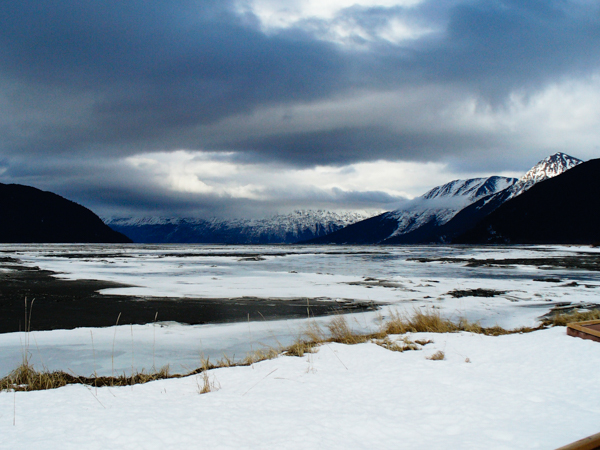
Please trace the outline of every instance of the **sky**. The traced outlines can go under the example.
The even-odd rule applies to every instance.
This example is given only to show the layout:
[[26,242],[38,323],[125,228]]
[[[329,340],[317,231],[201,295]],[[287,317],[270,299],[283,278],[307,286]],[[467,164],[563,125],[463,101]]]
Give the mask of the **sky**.
[[585,160],[600,156],[600,4],[589,0],[103,0],[0,0],[0,182],[30,185],[65,196],[104,216],[262,217],[297,209],[390,210],[436,186],[455,179],[494,175],[519,176],[544,157],[560,151]]

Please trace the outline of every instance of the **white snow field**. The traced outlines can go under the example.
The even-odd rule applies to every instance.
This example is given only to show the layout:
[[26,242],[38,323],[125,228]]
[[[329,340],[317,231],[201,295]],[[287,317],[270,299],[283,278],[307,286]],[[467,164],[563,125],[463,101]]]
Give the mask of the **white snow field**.
[[[78,385],[42,392],[0,392],[0,448],[87,448],[225,448],[544,449],[552,449],[600,431],[600,391],[597,387],[600,364],[600,344],[567,336],[564,326],[526,334],[492,337],[466,333],[446,334],[419,333],[409,336],[410,340],[429,339],[435,341],[416,351],[394,352],[372,343],[356,345],[327,344],[303,358],[284,356],[250,366],[210,370],[209,379],[220,389],[200,395],[203,378],[198,375],[120,388],[96,388]],[[410,312],[417,308],[435,308],[447,317],[464,317],[489,325],[511,327],[534,324],[556,304],[599,303],[600,275],[595,271],[519,264],[471,267],[464,263],[441,261],[417,262],[411,257],[483,259],[581,257],[599,255],[596,249],[580,247],[318,247],[120,246],[54,246],[5,246],[1,249],[28,265],[61,272],[61,277],[122,281],[136,286],[110,292],[150,296],[226,298],[248,295],[273,299],[304,296],[382,301],[388,303],[378,311],[349,315],[349,323],[357,330],[374,330],[393,311]],[[236,359],[263,345],[286,345],[295,339],[308,323],[303,319],[195,326],[171,323],[0,334],[0,377],[17,367],[25,353],[36,368],[60,369],[83,375],[147,371],[169,364],[173,372],[185,373],[199,366],[202,356],[215,360],[225,354]],[[451,297],[450,290],[480,288],[508,291],[495,297]],[[444,352],[445,360],[426,359],[439,350]],[[243,260],[244,255],[261,254],[264,260]],[[331,317],[311,319],[326,325]]]

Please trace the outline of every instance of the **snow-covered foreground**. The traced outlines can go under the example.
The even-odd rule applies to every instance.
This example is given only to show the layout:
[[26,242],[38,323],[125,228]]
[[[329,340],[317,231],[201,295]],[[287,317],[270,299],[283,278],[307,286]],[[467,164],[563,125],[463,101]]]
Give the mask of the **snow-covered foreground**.
[[[124,388],[91,388],[77,385],[46,392],[0,393],[0,448],[366,448],[423,449],[536,448],[551,449],[600,431],[600,395],[597,384],[600,361],[600,344],[567,336],[562,327],[527,334],[493,337],[467,334],[418,334],[410,338],[435,340],[422,350],[397,353],[372,344],[349,346],[330,344],[303,358],[283,357],[245,367],[210,370],[210,379],[221,389],[200,396],[201,377],[166,380]],[[446,247],[361,247],[77,246],[3,246],[4,250],[24,264],[58,272],[62,278],[118,281],[135,287],[108,290],[113,294],[153,296],[230,299],[248,294],[274,302],[283,297],[371,300],[387,302],[380,310],[349,315],[349,324],[357,331],[373,331],[394,311],[410,313],[415,309],[432,308],[449,318],[465,317],[486,326],[498,324],[508,328],[538,324],[538,318],[559,304],[599,304],[600,272],[547,265],[547,258],[571,258],[598,255],[598,249],[567,247],[474,248]],[[169,363],[172,372],[185,373],[197,368],[207,356],[213,362],[226,355],[238,359],[263,346],[282,347],[296,339],[307,325],[306,319],[296,319],[194,326],[169,323],[0,334],[0,377],[16,367],[25,354],[37,369],[72,371],[80,375],[107,375],[157,369]],[[445,261],[447,257],[469,259],[546,258],[546,264],[474,265]],[[449,292],[456,290],[488,289],[503,292],[491,297],[453,297]],[[447,359],[435,362],[426,358],[440,349]],[[310,318],[325,328],[331,317]],[[418,263],[420,257],[436,259]]]
[[[221,389],[205,394],[198,394],[203,381],[197,376],[118,388],[94,388],[77,385],[50,391],[23,393],[0,393],[0,448],[72,449],[137,448],[149,449],[218,448],[463,449],[552,449],[597,432],[600,414],[600,394],[597,388],[600,348],[597,343],[567,336],[563,327],[528,334],[490,337],[465,333],[451,334],[414,334],[411,339],[434,339],[420,351],[393,352],[373,344],[353,345],[329,344],[302,358],[284,356],[245,367],[216,369],[209,372],[209,379]],[[436,361],[425,359],[439,349],[445,352],[446,360]]]

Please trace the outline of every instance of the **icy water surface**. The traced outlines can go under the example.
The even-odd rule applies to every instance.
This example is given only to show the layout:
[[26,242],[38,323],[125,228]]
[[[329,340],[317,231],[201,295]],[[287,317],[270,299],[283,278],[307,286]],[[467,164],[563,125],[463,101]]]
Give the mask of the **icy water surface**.
[[[71,280],[101,280],[105,282],[120,283],[120,287],[102,289],[101,293],[146,298],[170,298],[221,299],[246,297],[283,299],[300,298],[344,299],[395,303],[419,297],[444,294],[426,284],[433,282],[456,285],[503,284],[506,289],[522,288],[536,284],[543,278],[588,285],[587,290],[600,283],[598,267],[594,266],[600,256],[594,249],[565,247],[475,247],[443,246],[369,247],[249,246],[155,245],[34,245],[28,246],[3,246],[4,254],[17,260],[24,265],[54,272],[53,276]],[[572,261],[592,261],[585,267]],[[474,264],[484,259],[485,264]]]

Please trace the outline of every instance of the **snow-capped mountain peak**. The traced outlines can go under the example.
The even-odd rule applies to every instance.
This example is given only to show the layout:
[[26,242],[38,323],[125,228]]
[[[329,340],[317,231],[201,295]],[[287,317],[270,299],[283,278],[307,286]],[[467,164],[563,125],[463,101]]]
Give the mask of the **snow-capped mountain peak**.
[[537,182],[556,176],[573,167],[583,162],[582,160],[575,158],[563,153],[559,152],[543,159],[530,169],[526,174],[521,177],[519,181],[526,182],[532,181]]
[[582,160],[560,152],[559,152],[542,159],[518,180],[511,189],[512,193],[507,199],[513,198],[523,193],[537,183],[556,176],[583,162]]
[[397,221],[398,225],[390,237],[395,237],[413,232],[423,227],[433,225],[437,227],[444,225],[454,218],[459,211],[471,204],[475,203],[484,198],[492,200],[498,199],[499,204],[519,195],[527,190],[540,181],[556,176],[581,163],[581,160],[562,153],[557,153],[544,159],[538,163],[519,179],[494,176],[487,178],[476,178],[464,180],[455,180],[432,189],[420,197],[407,204],[403,208],[387,213],[386,217]]

